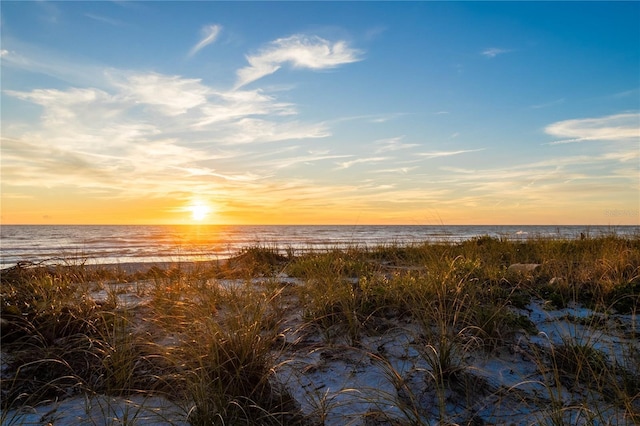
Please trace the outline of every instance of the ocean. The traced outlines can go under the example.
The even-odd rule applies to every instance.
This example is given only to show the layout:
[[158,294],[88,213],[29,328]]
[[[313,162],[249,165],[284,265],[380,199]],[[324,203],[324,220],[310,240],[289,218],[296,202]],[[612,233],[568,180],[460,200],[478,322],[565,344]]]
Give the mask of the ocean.
[[113,264],[135,262],[144,263],[219,260],[232,256],[245,248],[258,246],[297,251],[331,249],[351,246],[366,247],[395,244],[400,245],[426,242],[459,241],[481,236],[487,236],[514,239],[524,239],[532,237],[553,238],[580,238],[581,234],[592,237],[604,235],[640,236],[640,227],[636,226],[475,226],[367,225],[297,225],[293,226],[275,225],[264,226],[186,225],[1,225],[0,230],[0,268],[10,267],[21,261],[50,264]]

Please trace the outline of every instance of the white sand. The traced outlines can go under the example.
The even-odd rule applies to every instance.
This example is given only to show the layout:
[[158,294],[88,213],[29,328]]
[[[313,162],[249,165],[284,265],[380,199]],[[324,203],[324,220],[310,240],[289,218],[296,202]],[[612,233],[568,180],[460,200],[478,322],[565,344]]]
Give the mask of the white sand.
[[[589,415],[595,414],[613,424],[631,424],[624,411],[589,390],[550,386],[551,381],[540,373],[533,350],[558,346],[568,339],[591,343],[605,354],[610,362],[624,363],[628,348],[640,351],[640,342],[630,339],[628,334],[612,332],[616,327],[607,327],[606,331],[577,324],[568,318],[589,318],[594,312],[579,306],[558,310],[546,310],[541,300],[534,300],[523,310],[513,309],[517,313],[527,315],[540,332],[533,336],[520,332],[512,344],[493,353],[478,349],[465,353],[461,360],[465,375],[478,385],[478,393],[469,396],[458,390],[448,389],[443,393],[436,392],[430,369],[421,354],[419,329],[415,323],[399,321],[379,336],[363,336],[357,348],[349,346],[343,337],[326,344],[320,334],[309,334],[299,310],[292,310],[281,324],[288,348],[273,354],[276,366],[273,381],[288,390],[305,413],[323,421],[325,425],[344,425],[387,424],[383,420],[386,416],[398,419],[403,425],[412,420],[433,424],[444,408],[445,420],[452,423],[469,421],[475,416],[490,424],[535,424],[547,419],[552,401],[560,397],[564,405],[563,418],[569,424],[588,424]],[[186,425],[190,402],[176,404],[159,397],[138,396],[128,399],[97,396],[93,398],[79,397],[47,403],[24,410],[2,413],[3,425],[75,425],[82,424],[105,425],[127,424],[134,417],[136,425]],[[118,284],[120,306],[132,309],[148,301],[138,287],[146,283]],[[636,316],[610,314],[607,319],[637,331]],[[257,278],[248,284],[244,281],[222,280],[216,283],[227,286],[261,285],[266,279]],[[289,285],[305,285],[298,280],[281,275],[277,279]],[[92,297],[99,301],[108,298],[107,288],[92,293]],[[576,407],[586,400],[590,401],[590,413]],[[420,414],[417,418],[413,406]]]

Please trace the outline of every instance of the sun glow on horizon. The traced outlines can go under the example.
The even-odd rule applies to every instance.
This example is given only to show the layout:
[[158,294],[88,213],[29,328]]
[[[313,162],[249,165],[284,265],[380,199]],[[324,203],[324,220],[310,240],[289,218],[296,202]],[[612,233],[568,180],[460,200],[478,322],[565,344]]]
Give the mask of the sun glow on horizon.
[[201,203],[194,203],[187,208],[191,213],[191,219],[198,222],[202,221],[208,217],[211,211],[211,207],[205,204]]

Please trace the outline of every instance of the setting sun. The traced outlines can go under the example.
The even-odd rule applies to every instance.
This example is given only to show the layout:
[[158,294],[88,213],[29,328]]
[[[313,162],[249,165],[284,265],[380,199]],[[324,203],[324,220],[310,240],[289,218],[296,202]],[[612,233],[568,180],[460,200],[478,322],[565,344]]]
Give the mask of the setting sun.
[[201,204],[195,204],[191,206],[190,205],[189,209],[191,212],[191,216],[193,220],[197,221],[201,221],[205,219],[209,214],[211,210],[209,206]]

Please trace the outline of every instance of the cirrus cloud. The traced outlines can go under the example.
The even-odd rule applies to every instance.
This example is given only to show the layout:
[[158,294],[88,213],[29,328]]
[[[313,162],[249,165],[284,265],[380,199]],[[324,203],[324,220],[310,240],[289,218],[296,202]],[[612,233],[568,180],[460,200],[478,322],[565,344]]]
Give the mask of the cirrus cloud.
[[501,48],[492,47],[490,48],[485,49],[480,53],[484,56],[488,58],[494,58],[499,55],[511,52],[513,50],[509,49],[505,49]]
[[236,89],[275,72],[285,63],[289,63],[295,68],[305,68],[316,70],[333,68],[343,64],[361,61],[360,51],[351,47],[344,41],[331,42],[318,36],[308,36],[297,34],[292,36],[275,40],[270,43],[256,54],[245,56],[250,65],[237,71],[237,78]]
[[423,152],[416,154],[429,159],[431,158],[435,158],[452,156],[462,154],[481,151],[485,150],[483,148],[479,149],[462,150],[452,151],[443,151]]
[[213,24],[204,26],[201,30],[202,37],[200,41],[191,49],[188,56],[191,57],[195,55],[199,51],[208,45],[216,41],[217,38],[222,30],[222,25]]
[[640,113],[624,113],[595,118],[577,119],[566,120],[553,123],[545,128],[545,133],[561,139],[548,143],[550,145],[573,143],[593,140],[622,141],[640,138]]

